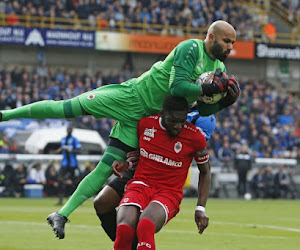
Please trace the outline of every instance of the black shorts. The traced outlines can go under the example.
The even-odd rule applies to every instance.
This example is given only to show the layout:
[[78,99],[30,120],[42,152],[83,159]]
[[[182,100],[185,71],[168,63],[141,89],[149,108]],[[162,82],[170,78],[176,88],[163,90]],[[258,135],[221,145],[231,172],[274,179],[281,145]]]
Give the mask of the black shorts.
[[128,169],[128,170],[122,173],[123,177],[124,178],[117,177],[115,178],[107,184],[109,186],[115,190],[122,199],[124,192],[124,188],[127,182],[132,179],[134,175],[135,169]]

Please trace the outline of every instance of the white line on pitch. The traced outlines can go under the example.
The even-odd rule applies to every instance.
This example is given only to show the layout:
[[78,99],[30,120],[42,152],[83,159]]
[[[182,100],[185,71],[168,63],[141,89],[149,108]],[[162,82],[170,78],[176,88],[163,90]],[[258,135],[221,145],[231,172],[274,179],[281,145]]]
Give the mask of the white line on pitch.
[[[255,235],[243,234],[225,233],[208,232],[204,232],[204,235],[211,235],[222,236],[239,237],[253,238],[270,239],[292,239],[292,237],[278,236],[269,236]],[[160,233],[171,233],[188,234],[198,234],[197,230],[193,231],[177,230],[167,230],[163,229]]]
[[[205,234],[210,235],[225,235],[233,237],[241,237],[252,238],[273,239],[295,239],[294,237],[274,236],[266,236],[256,235],[242,234],[226,233],[206,232],[205,233]],[[50,226],[45,223],[35,222],[13,221],[6,221],[0,220],[1,224],[1,225],[6,224],[11,225],[32,226],[45,226],[49,227]],[[164,229],[160,232],[163,233],[170,233],[191,234],[198,234],[197,230],[193,231],[189,230],[176,230]],[[100,226],[86,225],[68,225],[72,228],[81,228],[93,229],[98,229],[102,228]],[[240,224],[243,225],[245,224]]]
[[[229,222],[215,221],[210,221],[211,226],[213,224],[233,225],[248,227],[265,228],[273,229],[275,230],[288,231],[300,233],[300,229],[296,228],[283,227],[279,226],[269,225],[256,224],[242,223]],[[174,219],[174,221],[191,222],[193,223],[193,220],[181,219]]]

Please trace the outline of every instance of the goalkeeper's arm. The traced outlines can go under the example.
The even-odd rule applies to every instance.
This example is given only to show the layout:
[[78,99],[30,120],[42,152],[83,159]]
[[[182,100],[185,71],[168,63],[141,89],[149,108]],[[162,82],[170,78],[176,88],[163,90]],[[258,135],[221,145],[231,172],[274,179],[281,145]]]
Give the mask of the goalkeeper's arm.
[[[174,52],[174,58],[173,65],[171,71],[170,79],[169,83],[171,94],[175,96],[186,97],[198,97],[201,95],[206,95],[210,96],[214,94],[220,93],[225,91],[228,80],[226,74],[220,69],[217,70],[212,84],[208,84],[204,87],[193,83],[190,77],[197,65],[199,54],[199,46],[194,47],[194,40],[187,40],[180,43],[176,48]],[[194,50],[190,50],[191,47]]]

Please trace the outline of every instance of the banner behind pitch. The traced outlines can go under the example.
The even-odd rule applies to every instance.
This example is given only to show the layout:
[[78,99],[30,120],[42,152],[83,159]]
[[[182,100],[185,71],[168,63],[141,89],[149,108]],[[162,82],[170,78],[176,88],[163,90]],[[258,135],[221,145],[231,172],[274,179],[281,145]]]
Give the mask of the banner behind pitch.
[[277,59],[296,60],[300,60],[300,48],[299,46],[287,45],[279,45],[260,43],[256,43],[255,48],[255,54],[256,58]]

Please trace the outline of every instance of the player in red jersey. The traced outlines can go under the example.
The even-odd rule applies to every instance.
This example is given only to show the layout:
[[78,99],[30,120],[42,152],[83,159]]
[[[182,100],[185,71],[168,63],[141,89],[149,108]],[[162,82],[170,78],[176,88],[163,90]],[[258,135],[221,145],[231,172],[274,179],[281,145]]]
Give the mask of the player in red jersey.
[[[155,249],[154,234],[160,230],[169,220],[176,216],[180,209],[180,204],[183,197],[183,186],[185,182],[191,162],[194,158],[198,165],[200,171],[199,180],[198,200],[195,212],[195,219],[199,232],[202,233],[208,225],[208,218],[205,212],[205,206],[209,194],[210,180],[210,171],[209,158],[206,147],[206,140],[202,133],[192,124],[186,121],[188,110],[188,105],[185,98],[168,96],[163,103],[163,108],[159,115],[146,117],[141,119],[138,126],[138,131],[140,155],[139,161],[133,179],[128,182],[126,191],[121,201],[117,217],[117,224],[118,224],[114,248],[115,250],[126,249],[130,250],[135,234],[138,238],[138,249]],[[113,168],[118,175],[123,169],[125,163],[118,161],[114,161]]]

